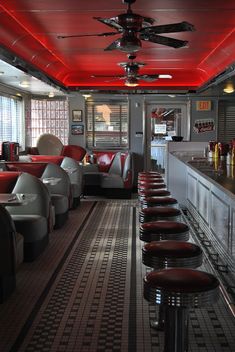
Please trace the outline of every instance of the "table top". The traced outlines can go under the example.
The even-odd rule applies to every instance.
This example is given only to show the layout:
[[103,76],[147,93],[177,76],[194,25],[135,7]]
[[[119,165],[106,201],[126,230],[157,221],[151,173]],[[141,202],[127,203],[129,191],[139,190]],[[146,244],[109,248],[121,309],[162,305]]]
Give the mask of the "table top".
[[11,193],[0,193],[0,204],[3,206],[18,206],[26,204],[36,199],[37,195],[35,194],[29,194]]

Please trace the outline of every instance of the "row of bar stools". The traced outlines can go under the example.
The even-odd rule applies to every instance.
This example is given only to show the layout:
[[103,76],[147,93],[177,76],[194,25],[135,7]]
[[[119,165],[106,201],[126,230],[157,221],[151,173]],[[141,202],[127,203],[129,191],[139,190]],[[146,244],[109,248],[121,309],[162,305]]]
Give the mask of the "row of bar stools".
[[[212,303],[215,302],[219,295],[219,282],[213,275],[200,271],[194,270],[202,264],[202,250],[195,244],[186,242],[189,238],[189,227],[185,224],[174,220],[178,220],[181,215],[181,211],[171,206],[177,206],[177,200],[170,197],[163,197],[145,193],[159,190],[159,178],[154,178],[152,174],[148,176],[144,175],[140,176],[138,185],[139,193],[139,198],[142,208],[139,213],[140,227],[140,239],[146,242],[142,250],[142,263],[155,270],[144,277],[144,295],[145,299],[159,305],[159,314],[158,321],[151,324],[153,327],[164,328],[165,336],[165,343],[164,352],[184,352],[188,351],[188,308],[203,307],[210,298]],[[199,287],[193,282],[195,277]]]

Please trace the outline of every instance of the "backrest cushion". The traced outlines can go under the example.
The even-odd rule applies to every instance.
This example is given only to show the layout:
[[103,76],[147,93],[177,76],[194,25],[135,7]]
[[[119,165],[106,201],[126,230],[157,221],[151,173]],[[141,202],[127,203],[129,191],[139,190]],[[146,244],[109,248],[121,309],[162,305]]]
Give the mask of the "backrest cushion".
[[29,193],[38,195],[32,202],[29,202],[24,205],[20,206],[11,206],[6,209],[12,214],[29,214],[39,215],[43,216],[47,218],[49,217],[50,205],[51,200],[50,199],[50,195],[47,187],[43,184],[41,180],[34,176],[27,173],[22,173],[18,178],[14,188],[13,189],[13,193]]
[[67,156],[74,159],[78,161],[82,161],[86,153],[86,149],[83,148],[83,147],[76,145],[65,145],[62,150],[61,153],[62,156]]
[[116,152],[102,151],[95,151],[94,153],[93,151],[95,161],[98,165],[99,171],[102,172],[108,172],[112,162],[116,154]]
[[122,169],[121,156],[121,152],[117,152],[115,155],[115,156],[109,169],[109,173],[112,174],[116,174],[120,176],[122,176]]
[[61,194],[69,198],[70,198],[71,194],[71,185],[69,177],[66,171],[61,168],[61,167],[57,165],[52,163],[48,163],[42,175],[41,179],[53,177],[61,179],[59,181],[59,182],[54,185],[50,185],[48,184],[47,186],[52,194]]

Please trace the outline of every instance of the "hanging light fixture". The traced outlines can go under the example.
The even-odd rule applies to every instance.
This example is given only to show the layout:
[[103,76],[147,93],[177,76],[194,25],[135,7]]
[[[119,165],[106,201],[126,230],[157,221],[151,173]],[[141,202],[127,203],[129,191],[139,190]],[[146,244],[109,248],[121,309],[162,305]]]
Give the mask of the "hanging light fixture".
[[135,87],[139,85],[138,82],[137,78],[133,77],[127,77],[126,82],[125,80],[125,85],[129,87]]
[[235,90],[234,86],[232,81],[228,81],[225,86],[223,90],[224,92],[230,94],[234,92]]

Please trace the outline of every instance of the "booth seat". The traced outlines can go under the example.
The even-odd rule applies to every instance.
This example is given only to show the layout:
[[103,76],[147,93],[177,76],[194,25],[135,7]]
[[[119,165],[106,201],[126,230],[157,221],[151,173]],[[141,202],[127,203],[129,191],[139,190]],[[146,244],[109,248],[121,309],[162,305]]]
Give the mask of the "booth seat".
[[47,133],[40,135],[37,141],[37,146],[32,148],[28,147],[26,151],[30,154],[51,155],[58,155],[71,157],[77,161],[82,161],[86,153],[86,149],[78,145],[72,145],[74,144],[67,145],[63,145],[59,138],[52,134]]
[[34,197],[28,201],[25,201],[22,205],[12,206],[6,206],[6,209],[11,216],[17,232],[23,236],[24,240],[23,250],[24,254],[24,261],[32,261],[40,255],[48,243],[49,235],[51,230],[52,208],[50,195],[47,188],[40,179],[28,173],[2,171],[4,172],[0,172],[1,188],[1,192],[4,193],[32,194]]
[[85,183],[84,192],[86,194],[95,194],[97,193],[105,195],[109,197],[124,198],[130,198],[132,190],[133,184],[133,156],[131,152],[114,152],[98,151],[100,152],[95,152],[93,157],[97,164],[92,165],[88,165],[83,167],[84,177],[84,185]]
[[70,180],[71,186],[72,199],[72,203],[70,207],[74,209],[78,206],[80,202],[80,198],[83,192],[83,174],[81,165],[80,165],[72,158],[64,156],[44,155],[26,155],[28,156],[24,156],[20,157],[20,160],[27,162],[31,162],[54,163],[58,165],[67,172]]
[[39,178],[44,182],[49,179],[53,178],[57,178],[59,182],[55,184],[53,183],[51,184],[47,183],[47,187],[50,193],[52,204],[54,208],[55,218],[55,228],[61,228],[68,218],[68,211],[71,206],[72,208],[72,197],[70,180],[68,175],[66,171],[62,169],[59,165],[52,163],[40,162],[42,163],[26,162],[6,162],[2,164],[6,170],[14,172],[17,171],[26,172]]

